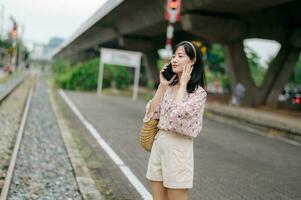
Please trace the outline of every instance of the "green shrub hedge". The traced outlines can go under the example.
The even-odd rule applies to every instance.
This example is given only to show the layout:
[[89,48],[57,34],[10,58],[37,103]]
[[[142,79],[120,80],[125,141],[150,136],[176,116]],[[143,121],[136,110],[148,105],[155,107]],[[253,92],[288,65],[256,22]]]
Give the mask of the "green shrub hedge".
[[[60,60],[54,61],[52,68],[54,73],[54,77],[55,83],[58,87],[65,89],[74,90],[96,90],[97,86],[99,66],[99,58],[96,58],[83,63],[72,64],[66,61]],[[107,88],[111,86],[113,80],[118,89],[126,89],[129,85],[133,84],[133,69],[129,69],[125,67],[119,66],[109,65],[105,65],[104,70],[103,84],[103,88]]]

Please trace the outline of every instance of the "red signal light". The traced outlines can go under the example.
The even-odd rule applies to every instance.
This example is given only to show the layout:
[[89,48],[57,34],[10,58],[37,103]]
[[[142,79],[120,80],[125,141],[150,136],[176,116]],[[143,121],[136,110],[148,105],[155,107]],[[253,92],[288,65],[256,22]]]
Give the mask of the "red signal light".
[[16,22],[14,20],[12,29],[10,33],[12,38],[16,38],[17,36],[17,28],[18,30],[17,26],[18,27]]
[[14,39],[17,35],[17,30],[12,30],[11,33],[11,35]]
[[178,1],[174,0],[171,2],[170,1],[169,7],[172,9],[177,9],[178,5]]
[[183,0],[167,0],[165,16],[166,20],[172,23],[174,23],[180,20],[181,12],[181,1]]

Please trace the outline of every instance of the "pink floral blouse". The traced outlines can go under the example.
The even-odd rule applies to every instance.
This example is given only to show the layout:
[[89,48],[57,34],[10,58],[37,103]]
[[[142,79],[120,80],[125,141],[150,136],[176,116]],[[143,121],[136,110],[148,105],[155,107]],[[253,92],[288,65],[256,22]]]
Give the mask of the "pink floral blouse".
[[176,102],[172,98],[172,93],[173,87],[169,86],[166,90],[164,94],[163,98],[161,102],[155,111],[147,114],[151,104],[152,100],[149,101],[146,106],[146,113],[144,117],[143,122],[148,122],[151,118],[155,119],[159,119],[158,128],[160,129],[178,133],[179,134],[195,138],[198,135],[202,128],[203,115],[206,101],[207,97],[207,93],[202,87],[198,87],[193,93],[186,93],[184,99],[180,102]]

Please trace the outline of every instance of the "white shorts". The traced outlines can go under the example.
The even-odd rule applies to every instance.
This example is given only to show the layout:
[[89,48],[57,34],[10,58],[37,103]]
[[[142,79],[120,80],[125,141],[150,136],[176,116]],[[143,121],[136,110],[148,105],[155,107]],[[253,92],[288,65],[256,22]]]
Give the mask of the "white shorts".
[[194,168],[193,147],[193,139],[191,138],[168,132],[163,130],[159,130],[155,138],[152,148],[148,164],[146,176],[149,180],[156,181],[163,181],[164,187],[169,188],[178,189],[193,188],[193,172]]

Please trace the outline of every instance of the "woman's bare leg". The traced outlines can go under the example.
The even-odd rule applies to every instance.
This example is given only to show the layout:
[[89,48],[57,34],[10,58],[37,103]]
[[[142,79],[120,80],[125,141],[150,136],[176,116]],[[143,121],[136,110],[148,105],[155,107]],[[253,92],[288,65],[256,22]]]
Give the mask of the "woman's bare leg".
[[152,192],[153,200],[167,200],[167,187],[166,189],[163,185],[163,182],[159,181],[150,181],[150,184]]
[[168,200],[188,200],[188,189],[173,189],[167,188]]

